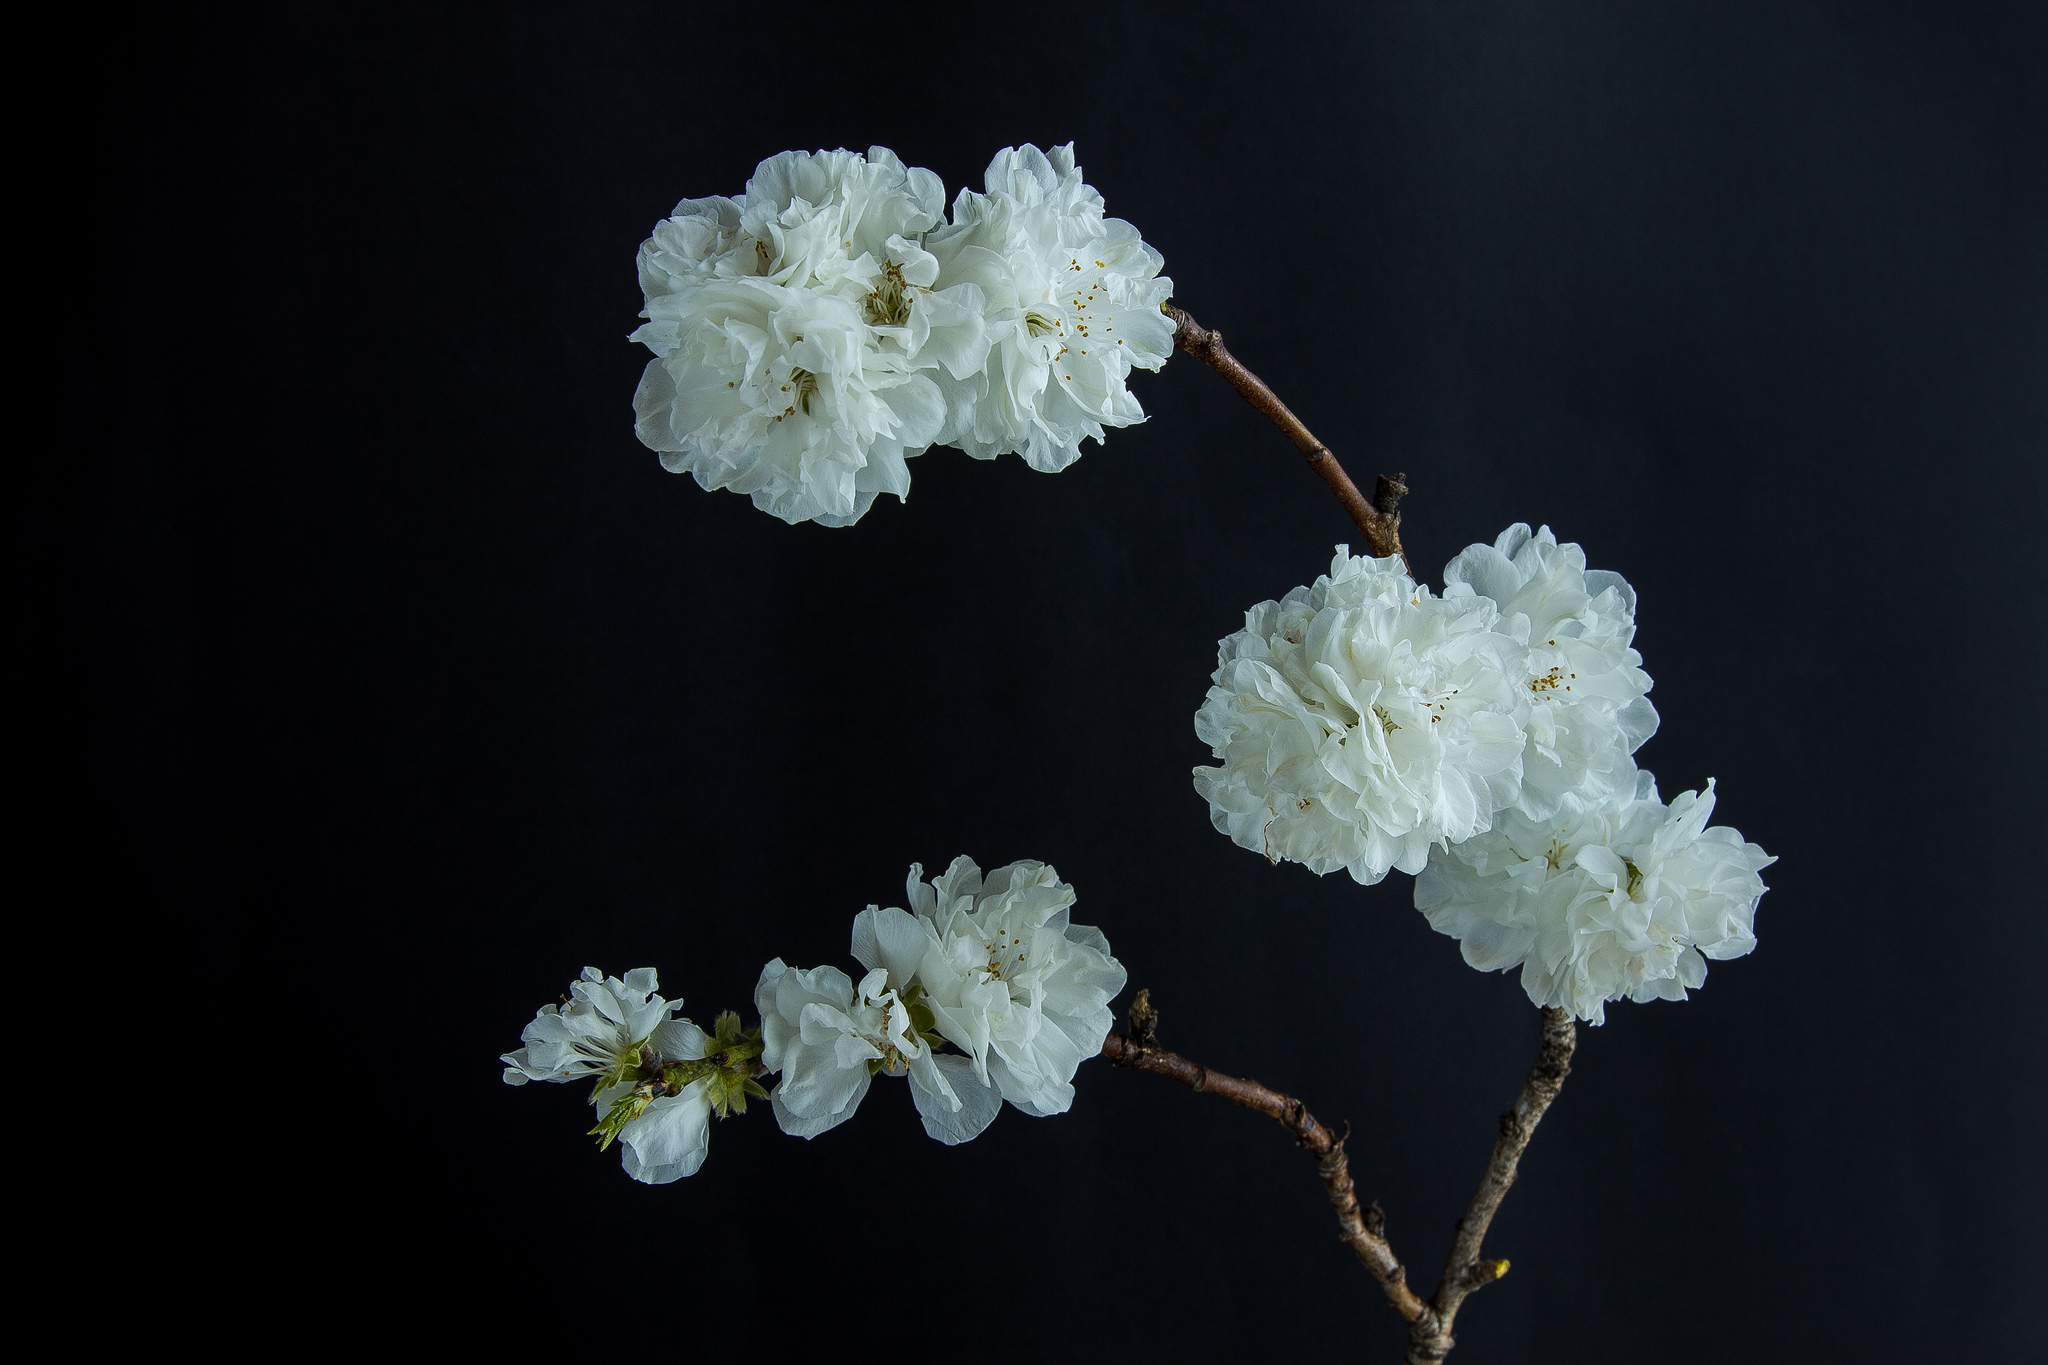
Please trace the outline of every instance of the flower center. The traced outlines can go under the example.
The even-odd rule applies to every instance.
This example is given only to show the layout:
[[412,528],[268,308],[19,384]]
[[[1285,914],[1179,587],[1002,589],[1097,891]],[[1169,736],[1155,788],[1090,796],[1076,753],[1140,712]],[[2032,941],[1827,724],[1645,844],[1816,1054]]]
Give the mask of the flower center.
[[[1542,676],[1532,678],[1528,684],[1532,693],[1539,697],[1558,690],[1571,691],[1571,679],[1576,679],[1576,673],[1567,673],[1562,666],[1553,666]],[[1548,646],[1553,647],[1557,646],[1557,640],[1553,639],[1547,642]]]
[[997,939],[985,944],[987,959],[984,969],[989,980],[1003,980],[1006,961],[1011,959],[1014,952],[1014,961],[1019,967],[1026,962],[1029,950],[1022,937],[1012,936],[1006,940],[999,931]]
[[599,1088],[619,1083],[636,1073],[643,1063],[644,1054],[651,1054],[647,1038],[634,1043],[621,1037],[610,1051],[604,1050],[601,1044],[579,1043],[576,1050],[599,1065]]
[[883,279],[867,296],[865,310],[867,321],[874,326],[902,326],[908,322],[910,311],[909,289],[902,277],[900,262],[885,261]]
[[810,400],[818,391],[817,377],[811,372],[801,368],[793,368],[789,383],[782,386],[784,392],[792,395],[789,405],[777,420],[794,414],[800,409],[806,415],[810,415]]

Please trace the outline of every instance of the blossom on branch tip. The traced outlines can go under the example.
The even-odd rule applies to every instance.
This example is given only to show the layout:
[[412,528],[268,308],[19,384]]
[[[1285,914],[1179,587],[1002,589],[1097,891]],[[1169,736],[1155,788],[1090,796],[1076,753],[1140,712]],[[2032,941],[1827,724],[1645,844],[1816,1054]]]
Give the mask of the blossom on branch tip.
[[1219,642],[1218,665],[1194,726],[1221,765],[1194,769],[1194,781],[1218,830],[1272,861],[1298,861],[1320,875],[1342,868],[1361,884],[1376,884],[1392,868],[1414,873],[1425,867],[1431,844],[1464,839],[1490,827],[1495,813],[1519,799],[1530,693],[1522,684],[1528,650],[1503,628],[1497,606],[1462,583],[1450,583],[1440,598],[1410,578],[1398,558],[1354,557],[1340,544],[1328,575],[1247,611],[1245,628]]
[[1080,441],[1144,419],[1125,382],[1133,365],[1157,370],[1172,351],[1173,326],[1159,310],[1171,291],[1159,257],[1128,223],[1104,217],[1101,195],[1082,181],[1069,144],[1046,154],[1029,145],[1000,152],[987,170],[984,194],[962,191],[945,226],[943,184],[928,170],[907,167],[889,150],[783,153],[760,164],[741,197],[684,200],[641,247],[638,260],[646,323],[631,336],[654,352],[635,397],[636,432],[672,472],[689,472],[707,489],[730,488],[786,521],[849,526],[883,493],[908,496],[908,459],[942,441],[983,459],[1016,450],[1036,469],[1057,471],[1078,458]]
[[1562,1007],[1580,1019],[1601,1024],[1608,1000],[1682,999],[1705,981],[1707,960],[1740,957],[1754,949],[1753,915],[1765,887],[1758,873],[1775,860],[1730,827],[1707,827],[1715,802],[1714,785],[1661,802],[1651,773],[1639,772],[1633,785],[1581,810],[1563,810],[1547,821],[1505,811],[1496,829],[1434,852],[1415,885],[1415,903],[1436,930],[1459,940],[1466,962],[1482,971],[1521,969],[1522,986],[1536,1005]]
[[690,1020],[670,1017],[682,1004],[659,997],[655,969],[636,969],[617,979],[587,966],[566,1004],[544,1006],[521,1034],[522,1048],[503,1055],[505,1083],[596,1081],[591,1100],[600,1118],[592,1132],[604,1147],[617,1140],[626,1174],[645,1183],[665,1183],[696,1173],[708,1150],[708,1125],[718,1087],[729,1080],[703,1061],[710,1039]]
[[924,244],[939,261],[941,286],[973,286],[985,302],[989,351],[985,365],[970,373],[934,372],[946,403],[945,424],[937,439],[983,459],[1014,451],[1036,470],[1057,472],[1078,458],[1083,437],[1102,443],[1105,429],[1144,421],[1143,409],[1125,385],[1133,366],[1157,371],[1173,351],[1174,325],[1159,309],[1172,293],[1172,281],[1159,275],[1164,260],[1128,222],[1105,217],[1102,195],[1084,182],[1070,143],[1045,152],[1030,144],[1000,151],[987,168],[983,193],[963,189],[954,201],[951,224],[933,231]]
[[977,371],[987,356],[983,298],[972,284],[934,288],[939,264],[919,243],[943,212],[943,185],[931,171],[908,167],[883,147],[867,152],[786,152],[761,163],[740,199],[684,200],[643,245],[638,259],[647,322],[631,337],[654,352],[635,397],[636,431],[672,472],[690,472],[703,487],[750,494],[757,507],[790,522],[850,525],[884,492],[906,497],[910,479],[905,461],[928,448],[945,419],[939,390],[926,372],[963,376]]
[[565,1004],[544,1006],[521,1033],[522,1048],[503,1055],[505,1083],[520,1086],[531,1080],[563,1082],[590,1077],[602,1081],[625,1074],[639,1064],[639,1051],[681,1006],[654,993],[658,984],[655,968],[630,970],[624,978],[606,977],[598,968],[586,967]]
[[1562,808],[1583,809],[1617,791],[1631,791],[1636,778],[1632,756],[1655,731],[1660,720],[1647,695],[1652,683],[1631,643],[1635,629],[1635,592],[1619,574],[1587,569],[1584,553],[1576,543],[1559,544],[1547,525],[1532,534],[1526,523],[1515,523],[1490,546],[1472,545],[1446,565],[1446,584],[1464,584],[1497,604],[1503,630],[1528,648],[1521,681],[1529,693],[1521,792],[1515,808],[1533,819],[1547,819]]

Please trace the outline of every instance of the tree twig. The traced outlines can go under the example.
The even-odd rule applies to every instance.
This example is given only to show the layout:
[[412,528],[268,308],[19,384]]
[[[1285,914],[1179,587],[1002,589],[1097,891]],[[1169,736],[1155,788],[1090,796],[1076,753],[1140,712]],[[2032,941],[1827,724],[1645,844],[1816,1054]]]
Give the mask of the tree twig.
[[1325,482],[1361,532],[1371,553],[1378,557],[1397,556],[1408,562],[1399,535],[1398,499],[1409,491],[1404,474],[1378,475],[1373,500],[1367,501],[1333,454],[1269,388],[1226,349],[1219,332],[1203,328],[1187,312],[1169,303],[1162,309],[1175,323],[1175,347],[1203,361],[1225,377],[1248,403],[1275,423],[1303,453],[1311,469]]
[[1502,1115],[1493,1154],[1465,1215],[1459,1221],[1444,1275],[1433,1297],[1427,1323],[1418,1319],[1412,1328],[1408,1365],[1439,1365],[1455,1343],[1450,1331],[1460,1306],[1469,1294],[1501,1277],[1508,1268],[1507,1260],[1481,1261],[1480,1247],[1501,1201],[1516,1178],[1518,1162],[1539,1121],[1560,1092],[1576,1044],[1576,1026],[1569,1013],[1556,1007],[1543,1009],[1539,1055],[1512,1110]]
[[1559,1094],[1576,1041],[1575,1024],[1565,1011],[1553,1008],[1542,1011],[1542,1042],[1538,1057],[1513,1110],[1503,1115],[1492,1158],[1457,1232],[1442,1283],[1428,1303],[1407,1287],[1406,1273],[1384,1235],[1384,1218],[1376,1202],[1361,1210],[1348,1169],[1345,1139],[1317,1121],[1302,1102],[1255,1081],[1214,1071],[1157,1045],[1158,1015],[1146,990],[1139,990],[1130,1010],[1130,1036],[1109,1033],[1100,1054],[1117,1066],[1167,1076],[1200,1093],[1212,1093],[1277,1120],[1316,1160],[1318,1173],[1338,1220],[1340,1237],[1380,1285],[1390,1305],[1410,1324],[1407,1365],[1440,1365],[1455,1344],[1450,1327],[1467,1295],[1507,1273],[1507,1260],[1481,1261],[1478,1253],[1491,1220],[1516,1176],[1517,1163],[1543,1114]]
[[1302,1102],[1256,1082],[1214,1071],[1156,1045],[1157,1012],[1150,1005],[1149,992],[1141,989],[1132,1007],[1132,1038],[1111,1032],[1105,1040],[1100,1054],[1117,1066],[1165,1075],[1198,1092],[1214,1094],[1277,1120],[1315,1158],[1317,1171],[1337,1218],[1340,1236],[1382,1288],[1391,1306],[1411,1323],[1432,1311],[1406,1283],[1406,1272],[1383,1235],[1383,1218],[1376,1204],[1362,1211],[1358,1203],[1344,1148],[1346,1139],[1317,1121]]

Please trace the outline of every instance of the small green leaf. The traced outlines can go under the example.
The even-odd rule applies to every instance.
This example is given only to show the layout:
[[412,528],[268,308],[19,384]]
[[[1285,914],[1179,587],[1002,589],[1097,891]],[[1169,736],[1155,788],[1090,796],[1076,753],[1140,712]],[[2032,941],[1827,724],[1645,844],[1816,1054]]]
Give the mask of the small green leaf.
[[598,1137],[598,1149],[603,1152],[616,1140],[623,1127],[641,1115],[652,1101],[652,1096],[637,1089],[614,1102],[605,1118],[586,1134]]

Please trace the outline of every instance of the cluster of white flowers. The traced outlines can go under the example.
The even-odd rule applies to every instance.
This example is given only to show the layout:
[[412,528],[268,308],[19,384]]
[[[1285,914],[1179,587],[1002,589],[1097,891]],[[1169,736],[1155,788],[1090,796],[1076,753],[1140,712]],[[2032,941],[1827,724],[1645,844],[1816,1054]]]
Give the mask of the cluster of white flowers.
[[[564,1004],[543,1007],[521,1035],[522,1048],[502,1056],[505,1083],[592,1081],[600,1147],[619,1141],[626,1174],[647,1183],[665,1183],[696,1173],[707,1155],[710,1117],[745,1111],[748,1095],[769,1099],[784,1132],[812,1138],[851,1118],[876,1074],[906,1077],[929,1135],[951,1146],[973,1139],[993,1121],[1004,1100],[1037,1117],[1063,1113],[1073,1103],[1072,1079],[1080,1062],[1098,1053],[1114,1019],[1108,1005],[1127,978],[1099,930],[1069,922],[1075,892],[1047,864],[1023,860],[984,875],[964,856],[928,885],[914,863],[907,882],[911,910],[870,906],[854,920],[851,950],[866,971],[858,983],[833,966],[794,970],[778,958],[765,966],[754,994],[763,1025],[743,1032],[737,1014],[721,1014],[712,1035],[674,1014],[682,1002],[662,999],[651,967],[614,978],[587,967]],[[772,1095],[755,1077],[780,1075]]]
[[1530,998],[1598,1023],[1606,999],[1680,998],[1705,978],[1704,958],[1737,957],[1755,945],[1750,926],[1769,858],[1730,829],[1705,827],[1713,796],[1681,795],[1667,810],[1632,757],[1659,724],[1634,638],[1636,594],[1618,574],[1588,570],[1581,548],[1518,522],[1489,546],[1472,545],[1447,565],[1441,598],[1412,580],[1399,560],[1353,557],[1340,545],[1329,575],[1248,611],[1245,628],[1220,642],[1218,666],[1195,727],[1221,764],[1193,773],[1216,826],[1242,846],[1325,873],[1341,867],[1365,885],[1395,869],[1419,874],[1415,904],[1482,969],[1521,967]]
[[707,1054],[708,1036],[690,1020],[670,1017],[682,1004],[657,995],[657,973],[652,967],[630,971],[621,979],[586,966],[566,1005],[543,1007],[521,1034],[522,1048],[502,1056],[505,1083],[521,1086],[531,1080],[561,1083],[591,1078],[595,1083],[590,1102],[599,1110],[601,1132],[607,1119],[619,1118],[604,1139],[619,1141],[625,1172],[646,1183],[666,1183],[696,1173],[707,1153],[715,1076],[705,1074],[673,1088],[658,1078],[671,1063],[701,1061]]
[[636,431],[673,472],[689,472],[707,489],[730,488],[786,521],[849,526],[884,492],[908,496],[907,460],[937,443],[953,443],[982,458],[1017,451],[1036,469],[1058,470],[1078,457],[1080,440],[1144,419],[1125,382],[1133,365],[1157,370],[1172,351],[1172,326],[1159,309],[1172,290],[1159,257],[1126,222],[1104,218],[1101,195],[1082,181],[1069,144],[1046,154],[1031,146],[999,152],[987,171],[985,193],[961,192],[950,225],[942,225],[944,185],[932,171],[905,166],[890,150],[783,153],[760,164],[740,199],[684,200],[639,250],[646,323],[631,337],[654,352],[635,397]]
[[1062,1113],[1073,1103],[1072,1078],[1080,1062],[1097,1053],[1114,1020],[1108,1003],[1123,987],[1126,976],[1099,930],[1069,922],[1075,892],[1046,864],[1023,860],[987,874],[964,855],[928,885],[921,865],[912,865],[907,884],[911,909],[870,907],[855,919],[851,951],[867,972],[859,984],[829,965],[800,972],[775,959],[765,968],[754,998],[763,1018],[764,1066],[782,1076],[771,1097],[780,1126],[791,1134],[811,1138],[850,1118],[875,1074],[908,1076],[914,1101],[929,1135],[951,1146],[974,1138],[993,1121],[1003,1100],[1036,1117]]

